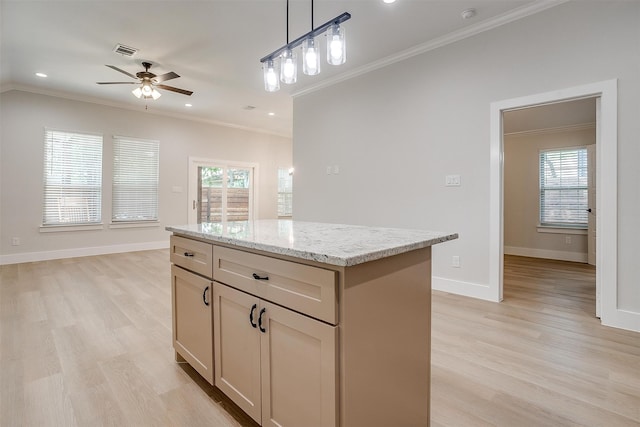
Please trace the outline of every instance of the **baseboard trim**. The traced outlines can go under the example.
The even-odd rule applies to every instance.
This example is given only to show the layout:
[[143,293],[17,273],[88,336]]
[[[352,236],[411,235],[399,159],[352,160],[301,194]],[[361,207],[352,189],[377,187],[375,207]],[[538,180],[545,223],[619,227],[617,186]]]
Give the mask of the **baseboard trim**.
[[601,316],[601,321],[602,325],[631,331],[640,333],[640,313],[624,310],[619,308],[614,310],[606,316]]
[[490,289],[489,285],[480,284],[449,279],[441,277],[432,277],[432,289],[439,291],[466,296],[489,301],[498,302],[495,297],[495,293]]
[[567,261],[583,263],[587,263],[588,259],[586,253],[578,252],[561,251],[518,247],[504,246],[504,254],[537,258],[549,259]]
[[65,249],[53,251],[37,252],[30,252],[7,255],[0,255],[0,265],[4,265],[60,259],[120,253],[141,251],[146,250],[164,249],[169,247],[169,240],[139,243],[116,245],[106,246]]

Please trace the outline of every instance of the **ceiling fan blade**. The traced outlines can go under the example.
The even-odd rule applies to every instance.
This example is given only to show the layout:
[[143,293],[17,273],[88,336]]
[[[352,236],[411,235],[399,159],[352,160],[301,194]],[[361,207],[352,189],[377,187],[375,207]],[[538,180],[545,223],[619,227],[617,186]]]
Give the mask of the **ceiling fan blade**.
[[114,84],[139,84],[139,82],[96,82],[96,83],[101,85]]
[[174,72],[168,72],[168,73],[154,77],[153,80],[154,80],[159,83],[167,80],[174,79],[180,77],[179,75]]
[[138,78],[134,75],[115,66],[111,65],[106,65],[106,66],[124,74],[134,79],[136,79]]
[[158,85],[155,86],[157,87],[166,90],[167,90],[182,94],[189,96],[194,92],[186,90],[173,87],[160,84]]

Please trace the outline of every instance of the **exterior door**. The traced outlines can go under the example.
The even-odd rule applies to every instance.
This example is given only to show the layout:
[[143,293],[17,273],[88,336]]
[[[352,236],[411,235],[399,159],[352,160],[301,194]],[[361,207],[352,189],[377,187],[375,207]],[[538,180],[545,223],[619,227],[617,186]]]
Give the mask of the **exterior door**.
[[197,159],[190,159],[189,176],[189,224],[197,223],[252,220],[254,216],[254,179],[257,166],[252,164],[243,164],[220,161]]

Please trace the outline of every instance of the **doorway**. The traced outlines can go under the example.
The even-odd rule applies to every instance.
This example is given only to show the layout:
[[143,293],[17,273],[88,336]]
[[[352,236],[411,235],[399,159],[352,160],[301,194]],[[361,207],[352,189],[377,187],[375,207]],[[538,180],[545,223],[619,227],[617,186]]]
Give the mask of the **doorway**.
[[598,232],[596,244],[596,309],[604,325],[616,325],[618,318],[617,299],[617,113],[617,79],[491,103],[490,132],[491,136],[490,149],[490,288],[496,301],[501,301],[503,297],[504,251],[504,167],[503,112],[513,110],[587,98],[599,98],[596,123],[599,137],[595,155],[598,166],[595,180],[598,190],[596,197],[596,207],[598,214],[596,218],[596,228]]
[[[535,265],[542,292],[549,295],[555,291],[568,298],[575,290],[575,296],[590,294],[592,303],[586,312],[599,317],[595,301],[595,272],[585,264],[595,265],[595,228],[596,218],[595,151],[597,140],[596,111],[599,97],[589,97],[580,99],[502,111],[503,126],[504,180],[504,264],[503,283],[509,286],[509,296],[519,281],[507,280],[507,275],[513,276],[513,265]],[[563,283],[561,279],[580,266],[592,273],[586,276],[593,278],[590,291],[588,280]],[[536,297],[535,289],[531,289],[528,294]]]
[[257,166],[253,164],[236,162],[191,158],[189,164],[189,197],[188,220],[189,224],[213,222],[240,221],[253,220],[255,213],[255,187],[254,183]]

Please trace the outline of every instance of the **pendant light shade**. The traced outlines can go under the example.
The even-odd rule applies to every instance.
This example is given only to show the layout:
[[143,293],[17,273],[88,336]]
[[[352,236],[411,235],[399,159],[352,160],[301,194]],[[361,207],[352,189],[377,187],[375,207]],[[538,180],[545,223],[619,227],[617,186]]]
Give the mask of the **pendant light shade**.
[[311,37],[304,40],[302,44],[303,60],[303,73],[306,75],[316,75],[320,73],[320,63],[321,65],[320,57],[319,42],[314,38]]
[[282,53],[280,73],[280,78],[283,83],[287,84],[291,84],[296,83],[297,79],[297,57],[296,52],[289,49],[287,49]]
[[346,49],[344,29],[339,24],[335,24],[330,26],[327,32],[327,63],[334,65],[340,65],[346,63]]
[[137,98],[141,98],[142,94],[142,90],[139,86],[132,91],[133,95],[137,97]]
[[263,66],[264,80],[265,90],[268,92],[277,92],[280,88],[279,73],[277,67],[278,63],[274,60],[270,60],[265,62]]

